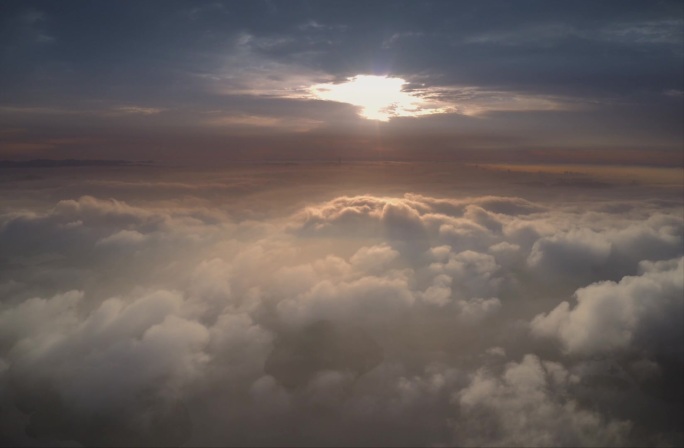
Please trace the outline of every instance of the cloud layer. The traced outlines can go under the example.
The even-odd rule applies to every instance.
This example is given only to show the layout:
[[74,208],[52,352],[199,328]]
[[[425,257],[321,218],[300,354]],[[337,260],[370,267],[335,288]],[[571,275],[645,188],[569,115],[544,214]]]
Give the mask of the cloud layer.
[[[244,184],[232,174],[233,184],[209,179],[185,189],[181,174],[175,182],[150,181],[148,187],[134,174],[122,180],[101,180],[109,195],[127,200],[81,195],[58,200],[22,186],[17,200],[0,209],[0,388],[3,443],[26,444],[65,442],[89,445],[322,445],[367,445],[620,446],[638,443],[672,445],[681,444],[682,387],[683,240],[684,221],[680,204],[656,199],[543,201],[528,195],[456,194],[435,196],[423,193],[338,195],[329,190],[328,199],[307,199],[299,192],[262,195],[260,183]],[[68,195],[73,186],[58,178],[52,180]],[[287,195],[301,206],[278,207]]]

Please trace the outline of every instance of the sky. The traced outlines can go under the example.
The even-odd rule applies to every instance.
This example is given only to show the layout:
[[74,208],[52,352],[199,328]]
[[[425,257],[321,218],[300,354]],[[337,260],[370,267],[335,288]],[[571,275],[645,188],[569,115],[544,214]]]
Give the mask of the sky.
[[684,447],[684,329],[683,2],[455,2],[112,2],[108,1],[0,1],[0,446],[307,446]]
[[542,163],[559,162],[681,165],[684,105],[684,6],[679,1],[561,2],[444,1],[351,3],[326,1],[164,2],[6,1],[0,7],[0,158],[11,160],[50,158],[153,160],[157,162],[206,165],[243,160],[432,160]]

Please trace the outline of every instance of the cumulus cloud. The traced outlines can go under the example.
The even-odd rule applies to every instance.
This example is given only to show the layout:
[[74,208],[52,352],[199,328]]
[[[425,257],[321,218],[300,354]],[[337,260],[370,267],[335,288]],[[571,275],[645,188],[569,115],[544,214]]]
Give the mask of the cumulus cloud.
[[676,444],[683,439],[675,417],[684,415],[677,379],[682,371],[683,220],[679,203],[646,199],[608,206],[599,201],[553,203],[521,197],[468,194],[439,197],[416,193],[345,195],[331,194],[325,200],[301,200],[301,190],[294,191],[298,206],[280,207],[284,193],[264,193],[262,183],[249,183],[236,199],[232,190],[214,188],[231,182],[204,178],[185,189],[188,180],[149,182],[137,198],[129,185],[143,182],[128,179],[101,179],[110,198],[78,194],[68,199],[17,189],[20,199],[0,209],[0,393],[6,418],[0,427],[5,442],[15,444],[71,442],[86,445],[322,444],[333,440],[344,445],[583,445]]
[[559,364],[552,362],[543,362],[534,355],[526,355],[521,362],[509,363],[501,375],[495,375],[482,369],[476,373],[469,385],[454,395],[453,400],[459,404],[463,414],[455,425],[458,445],[473,446],[612,446],[625,444],[631,424],[621,421],[607,421],[599,414],[582,408],[568,396],[567,389],[569,385],[579,380]]
[[644,350],[649,353],[667,353],[682,356],[681,340],[684,335],[681,325],[681,318],[684,311],[684,257],[677,260],[653,262],[642,262],[640,266],[641,274],[637,276],[627,276],[618,282],[599,282],[580,289],[576,293],[576,304],[573,308],[568,302],[563,302],[549,313],[536,316],[531,323],[531,329],[534,335],[557,338],[568,352],[576,352],[586,354],[607,353],[626,350]]
[[[141,420],[129,421],[131,409],[154,407],[161,401],[176,402],[183,384],[198,375],[208,356],[202,352],[209,339],[209,333],[205,327],[177,315],[183,299],[178,294],[166,291],[153,292],[128,304],[117,298],[107,299],[91,312],[84,312],[84,294],[77,290],[46,299],[32,298],[0,314],[3,329],[3,340],[11,343],[5,357],[10,364],[9,379],[17,390],[18,406],[37,416],[32,420],[30,429],[37,436],[83,437],[84,443],[112,443],[97,436],[98,426],[104,425],[106,436],[121,429],[139,442],[145,441],[154,428],[149,428]],[[49,425],[42,420],[53,420]]]

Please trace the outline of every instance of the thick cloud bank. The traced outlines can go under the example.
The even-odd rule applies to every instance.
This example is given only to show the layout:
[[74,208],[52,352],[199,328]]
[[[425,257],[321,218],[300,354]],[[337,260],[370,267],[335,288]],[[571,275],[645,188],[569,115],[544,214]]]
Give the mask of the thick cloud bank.
[[[684,220],[681,204],[656,199],[543,201],[508,195],[343,195],[320,201],[296,197],[303,204],[281,212],[255,190],[239,205],[206,199],[217,191],[214,185],[168,195],[168,184],[157,185],[158,198],[118,200],[86,195],[54,200],[29,190],[0,210],[0,429],[3,444],[148,445],[360,445],[569,446],[679,445],[684,442],[681,422],[683,407]],[[123,182],[109,193],[131,195]]]

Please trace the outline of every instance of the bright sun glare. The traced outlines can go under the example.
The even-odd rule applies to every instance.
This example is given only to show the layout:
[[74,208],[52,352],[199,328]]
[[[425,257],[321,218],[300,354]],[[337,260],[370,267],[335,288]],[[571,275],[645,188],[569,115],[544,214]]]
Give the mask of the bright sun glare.
[[428,107],[421,98],[410,93],[402,90],[406,83],[405,79],[371,75],[357,75],[340,84],[319,84],[311,87],[310,91],[318,99],[347,103],[360,107],[360,116],[371,120],[388,121],[391,117],[408,116],[416,116],[440,112],[433,107]]

